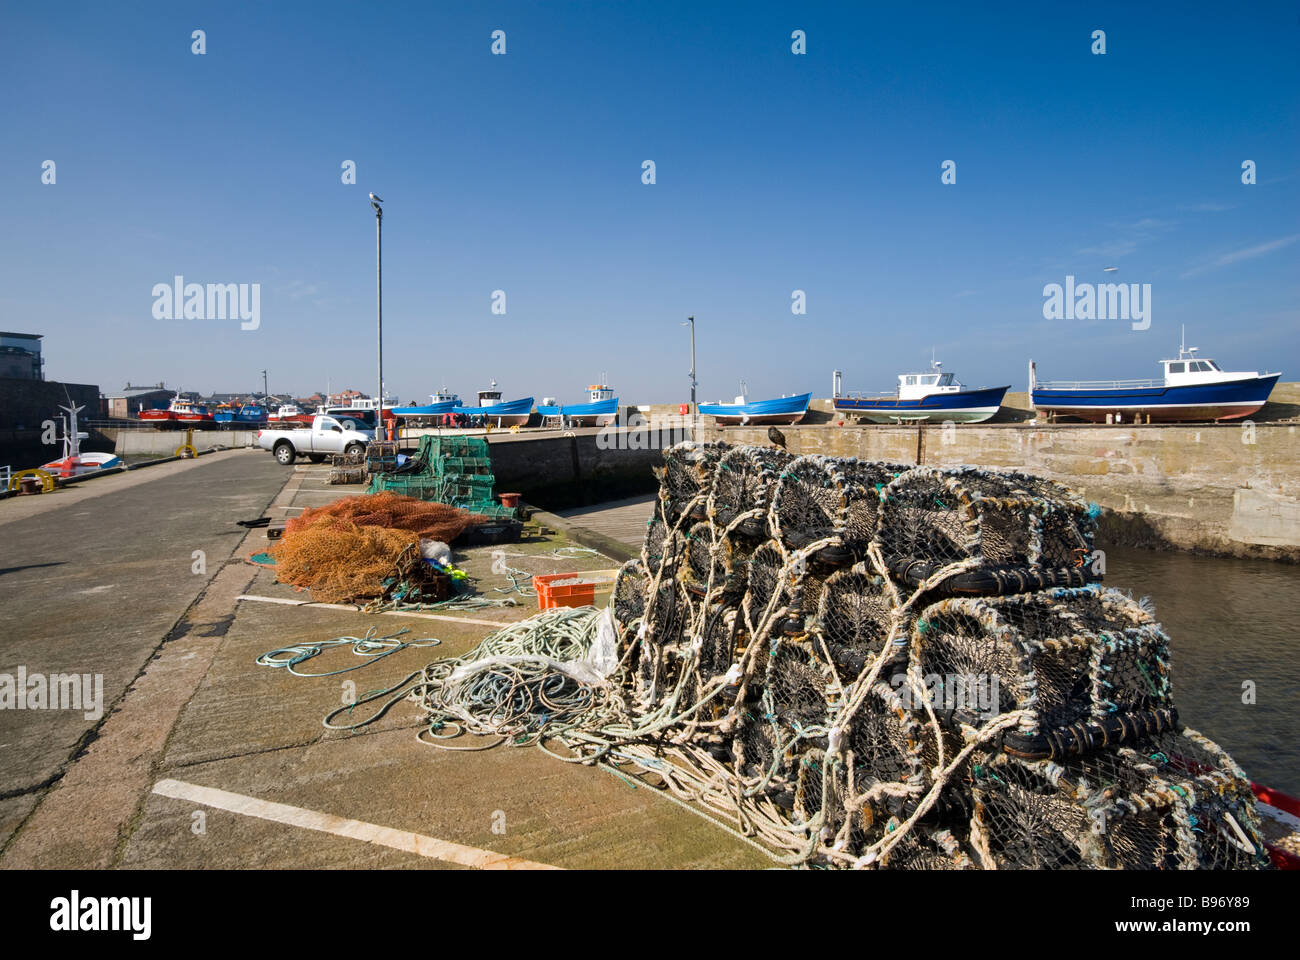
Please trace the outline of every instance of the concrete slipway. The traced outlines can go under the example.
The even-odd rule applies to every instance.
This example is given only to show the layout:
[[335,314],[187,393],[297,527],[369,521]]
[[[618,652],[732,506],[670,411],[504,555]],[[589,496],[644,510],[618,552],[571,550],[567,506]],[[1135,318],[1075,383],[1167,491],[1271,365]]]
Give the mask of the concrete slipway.
[[[261,529],[246,534],[233,521],[265,515],[286,516],[360,490],[325,484],[326,466],[280,467],[261,451],[238,450],[113,476],[51,494],[0,502],[5,561],[0,571],[0,671],[103,673],[106,710],[99,720],[71,710],[0,711],[0,868],[115,868],[558,866],[572,868],[765,867],[772,861],[678,805],[597,769],[558,762],[532,747],[451,753],[416,743],[419,712],[405,701],[359,735],[326,731],[320,718],[343,701],[342,680],[353,679],[360,694],[392,684],[437,656],[462,653],[500,625],[532,614],[537,601],[521,598],[521,606],[424,617],[367,615],[350,609],[299,605],[304,597],[242,559],[266,546]],[[303,679],[253,664],[258,654],[293,643],[362,634],[370,627],[442,639],[440,648],[407,648],[366,669],[340,678]],[[509,546],[511,565],[535,572],[616,566],[610,557],[556,558],[553,551],[572,542],[562,532],[542,541]],[[457,554],[487,596],[509,582],[491,572],[491,547]],[[606,533],[626,539],[640,507],[632,502]],[[304,668],[323,671],[351,664],[352,654],[343,649]]]

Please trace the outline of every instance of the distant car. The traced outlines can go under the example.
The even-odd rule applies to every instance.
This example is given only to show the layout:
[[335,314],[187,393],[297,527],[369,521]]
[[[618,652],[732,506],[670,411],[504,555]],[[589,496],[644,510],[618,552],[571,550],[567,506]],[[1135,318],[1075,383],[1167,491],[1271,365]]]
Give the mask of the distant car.
[[373,431],[376,427],[375,410],[362,409],[347,407],[327,407],[320,411],[322,414],[333,417],[346,429],[365,430]]
[[282,465],[292,465],[298,455],[305,455],[314,463],[322,463],[327,456],[333,454],[361,454],[374,437],[374,430],[350,428],[330,415],[315,415],[310,427],[291,429],[262,429],[258,431],[257,440],[260,447],[271,451]]

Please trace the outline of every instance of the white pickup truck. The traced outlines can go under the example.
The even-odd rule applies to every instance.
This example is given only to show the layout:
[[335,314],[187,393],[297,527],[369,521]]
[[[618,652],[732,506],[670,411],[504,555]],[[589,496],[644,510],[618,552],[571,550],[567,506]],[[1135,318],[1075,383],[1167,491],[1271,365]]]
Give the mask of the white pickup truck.
[[273,452],[278,462],[286,466],[294,464],[297,455],[306,455],[313,463],[320,463],[330,454],[356,454],[363,453],[367,444],[373,439],[374,431],[367,429],[353,429],[345,427],[332,416],[318,415],[313,418],[311,427],[284,430],[264,429],[258,431],[257,438],[260,447]]

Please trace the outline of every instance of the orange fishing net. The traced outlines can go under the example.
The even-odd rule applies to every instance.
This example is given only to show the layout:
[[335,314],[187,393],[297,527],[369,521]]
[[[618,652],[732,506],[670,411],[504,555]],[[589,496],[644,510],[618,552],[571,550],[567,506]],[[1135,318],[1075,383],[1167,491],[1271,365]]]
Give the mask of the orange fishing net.
[[334,603],[379,596],[382,592],[382,580],[393,573],[397,558],[407,546],[418,541],[419,535],[413,531],[358,524],[348,519],[334,516],[322,516],[312,523],[300,526],[295,532],[289,533],[269,551],[276,562],[277,580],[310,590],[312,601]]
[[423,536],[450,543],[466,529],[485,520],[464,510],[442,503],[425,501],[389,492],[376,493],[343,498],[323,507],[306,510],[299,516],[288,521],[285,531],[286,539],[326,517],[345,519],[359,526],[374,526],[413,532]]

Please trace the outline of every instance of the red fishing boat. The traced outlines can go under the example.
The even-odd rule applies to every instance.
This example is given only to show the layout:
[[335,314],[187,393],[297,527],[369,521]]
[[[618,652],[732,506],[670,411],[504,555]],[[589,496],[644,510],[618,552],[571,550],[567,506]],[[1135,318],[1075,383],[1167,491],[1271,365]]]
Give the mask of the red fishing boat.
[[140,410],[139,419],[160,429],[200,427],[212,425],[214,418],[204,405],[183,399],[178,394],[172,400],[166,410]]

